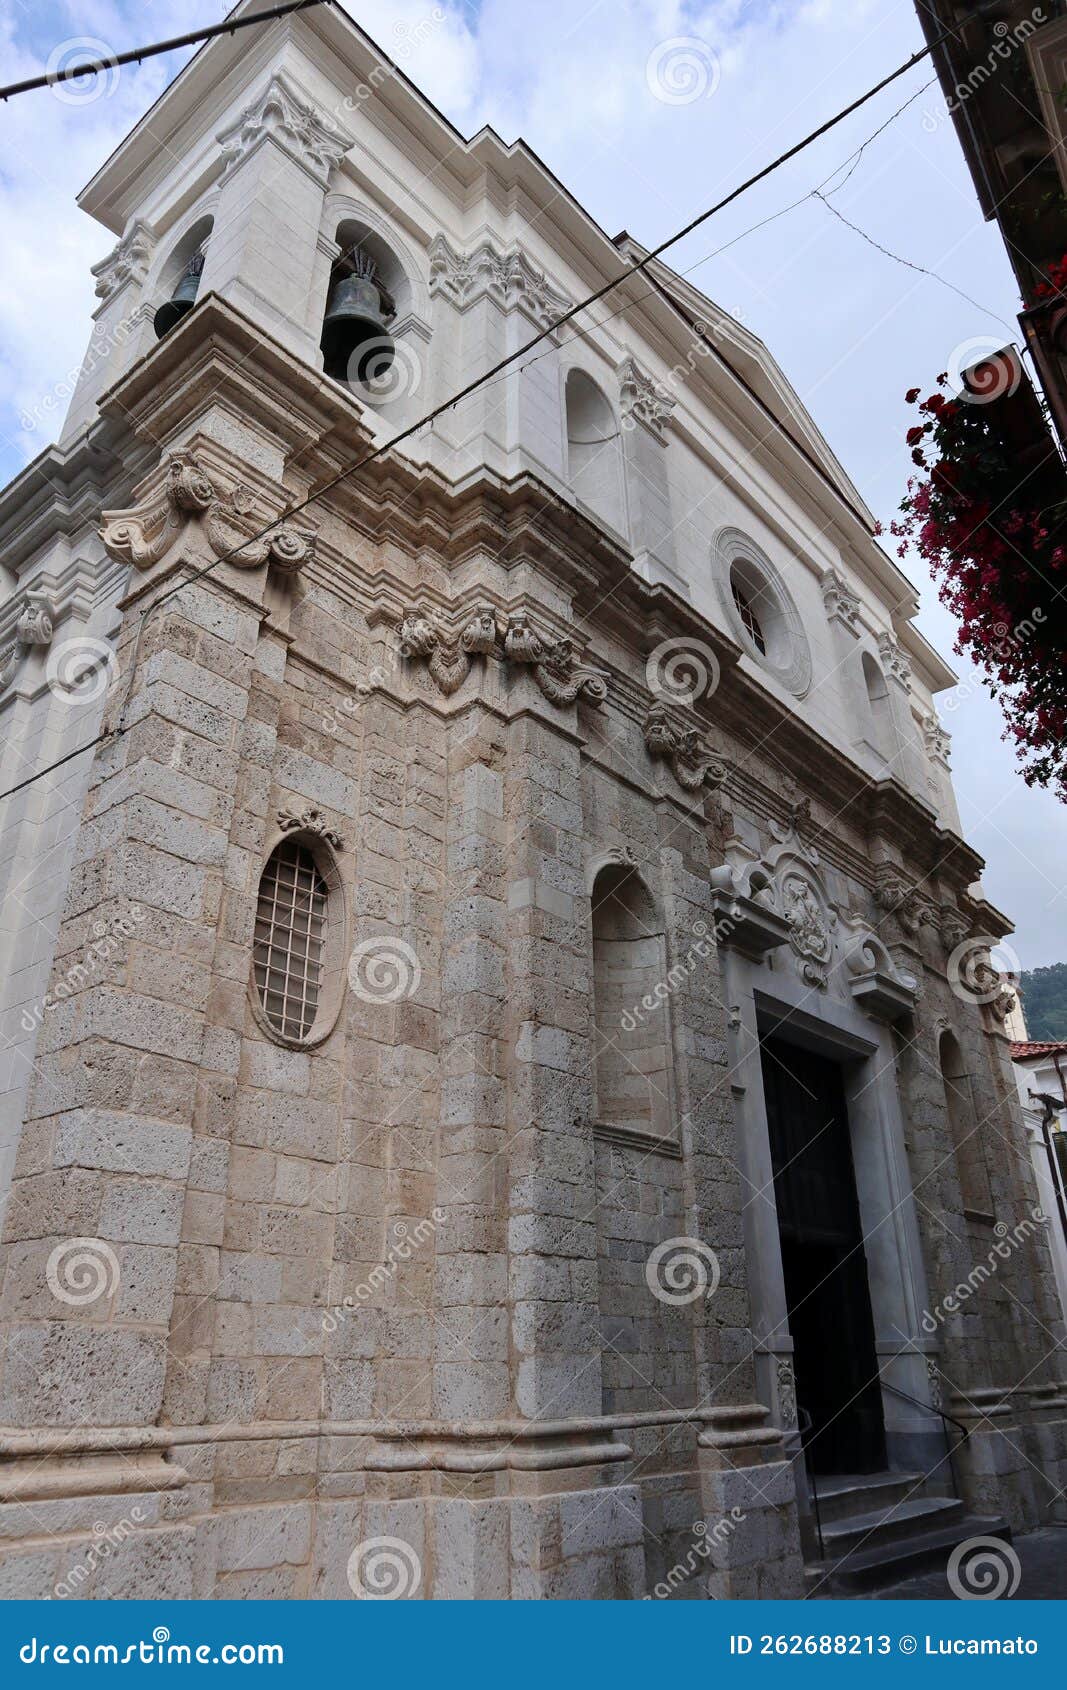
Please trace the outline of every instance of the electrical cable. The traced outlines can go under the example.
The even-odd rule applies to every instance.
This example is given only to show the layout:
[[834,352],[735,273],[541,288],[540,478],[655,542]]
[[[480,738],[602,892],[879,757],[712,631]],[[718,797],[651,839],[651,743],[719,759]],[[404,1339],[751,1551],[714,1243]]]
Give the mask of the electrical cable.
[[[221,564],[261,540],[366,466],[414,435],[488,383],[584,311],[624,283],[645,272],[656,259],[813,144],[928,57],[954,30],[946,30],[863,93],[634,262],[620,275],[610,279],[544,327],[539,332],[423,416],[317,486],[250,537],[226,551],[168,591],[141,613],[139,626],[174,595],[202,579]],[[121,718],[129,702],[126,698],[117,725],[0,794],[0,801],[11,797],[72,759],[128,732]],[[215,33],[256,20],[247,19],[216,28]],[[311,4],[314,0],[300,0],[300,6]],[[130,683],[135,672],[131,663]]]

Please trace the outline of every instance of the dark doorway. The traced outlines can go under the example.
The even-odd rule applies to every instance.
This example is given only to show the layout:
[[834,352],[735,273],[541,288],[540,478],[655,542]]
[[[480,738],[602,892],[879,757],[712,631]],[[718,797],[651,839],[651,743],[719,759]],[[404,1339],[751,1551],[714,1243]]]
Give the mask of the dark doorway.
[[864,1473],[886,1469],[885,1436],[870,1297],[846,1106],[840,1069],[835,1063],[777,1038],[762,1041],[762,1064],[790,1331],[793,1339],[797,1400],[810,1418],[810,1432],[805,1441],[809,1468],[821,1474]]

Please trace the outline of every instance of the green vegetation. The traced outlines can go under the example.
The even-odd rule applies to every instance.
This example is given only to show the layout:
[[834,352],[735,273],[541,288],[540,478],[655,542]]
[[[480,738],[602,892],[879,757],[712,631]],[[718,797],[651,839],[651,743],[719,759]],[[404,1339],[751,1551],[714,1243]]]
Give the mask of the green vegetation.
[[1050,1040],[1067,1040],[1067,963],[1059,963],[1020,973],[1019,981],[1029,1038],[1033,1041]]

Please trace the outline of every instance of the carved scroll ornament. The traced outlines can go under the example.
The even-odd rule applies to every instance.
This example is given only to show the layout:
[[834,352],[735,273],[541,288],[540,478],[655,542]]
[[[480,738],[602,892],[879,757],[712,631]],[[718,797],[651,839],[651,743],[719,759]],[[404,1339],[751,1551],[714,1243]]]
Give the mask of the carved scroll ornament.
[[108,554],[143,571],[161,560],[192,521],[200,524],[209,546],[219,556],[233,552],[225,560],[240,569],[258,568],[268,561],[286,574],[297,573],[315,552],[315,533],[283,522],[256,539],[247,539],[242,530],[250,529],[254,535],[262,523],[255,517],[256,497],[241,483],[222,496],[196,454],[182,449],[165,458],[165,480],[139,504],[126,510],[104,513],[100,534]]
[[477,654],[488,655],[495,651],[497,636],[496,617],[490,606],[480,606],[455,637],[446,636],[430,613],[412,610],[404,615],[398,629],[401,653],[406,657],[426,659],[428,672],[443,696],[451,696],[462,686],[470,671],[472,657]]
[[676,779],[686,790],[696,791],[708,781],[712,784],[721,784],[726,774],[725,766],[711,755],[699,730],[681,728],[672,721],[669,710],[662,704],[654,704],[645,718],[644,735],[647,749],[654,760],[668,761]]
[[594,703],[601,703],[607,698],[607,678],[603,671],[578,661],[570,639],[546,640],[532,629],[524,616],[515,613],[509,620],[504,646],[505,657],[511,662],[529,666],[541,691],[551,703],[561,706],[573,704],[580,696]]

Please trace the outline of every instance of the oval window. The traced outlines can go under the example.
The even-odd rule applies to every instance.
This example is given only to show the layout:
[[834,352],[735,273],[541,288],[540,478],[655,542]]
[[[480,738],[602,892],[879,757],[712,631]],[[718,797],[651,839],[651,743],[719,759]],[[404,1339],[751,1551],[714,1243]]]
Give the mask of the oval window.
[[266,1023],[283,1039],[298,1042],[308,1040],[318,1016],[324,988],[326,951],[330,936],[330,889],[312,851],[298,839],[287,839],[277,846],[268,860],[261,878],[257,905],[253,957],[255,986]]

